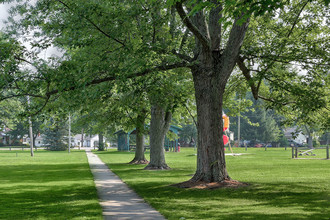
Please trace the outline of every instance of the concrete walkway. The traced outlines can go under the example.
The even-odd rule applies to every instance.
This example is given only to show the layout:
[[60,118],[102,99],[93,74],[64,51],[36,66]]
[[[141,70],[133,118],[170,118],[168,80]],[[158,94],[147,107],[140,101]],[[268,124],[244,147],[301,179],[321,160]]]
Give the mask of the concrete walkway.
[[121,219],[119,220],[132,219],[137,220],[141,219],[146,220],[166,220],[163,216],[149,205],[140,197],[124,183],[122,182],[120,178],[110,171],[106,165],[100,160],[98,156],[92,153],[90,149],[86,149],[86,152],[91,170],[94,176],[94,180],[98,192],[100,203],[103,209],[103,213],[104,219],[108,220],[109,219],[114,220]]

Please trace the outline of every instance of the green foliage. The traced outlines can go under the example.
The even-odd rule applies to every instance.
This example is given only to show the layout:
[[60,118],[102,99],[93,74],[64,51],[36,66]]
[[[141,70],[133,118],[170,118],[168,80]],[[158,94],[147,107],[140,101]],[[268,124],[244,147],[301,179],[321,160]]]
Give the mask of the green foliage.
[[[47,48],[51,43],[65,51],[64,60],[53,58],[47,62],[35,61],[38,70],[33,81],[20,82],[27,88],[43,96],[54,91],[64,97],[55,107],[59,108],[63,102],[71,108],[79,108],[83,105],[92,105],[98,98],[101,109],[113,94],[125,94],[134,83],[134,89],[126,95],[116,96],[123,102],[132,103],[132,99],[126,98],[133,94],[136,98],[138,93],[148,91],[148,99],[152,98],[153,102],[161,102],[170,109],[178,104],[166,105],[178,99],[181,104],[186,98],[178,96],[184,90],[186,82],[182,79],[188,79],[187,74],[182,75],[183,70],[172,72],[150,74],[149,78],[136,78],[131,81],[131,77],[160,65],[176,63],[181,60],[172,50],[178,51],[185,55],[191,55],[194,39],[190,35],[182,45],[184,36],[182,24],[177,21],[178,17],[167,9],[177,2],[175,1],[162,2],[150,1],[139,4],[123,1],[119,3],[82,2],[68,1],[63,4],[57,1],[53,2],[38,1],[37,5],[29,5],[25,2],[11,11],[22,15],[22,19],[13,23],[12,29],[14,34],[32,34],[39,38],[32,43],[35,48]],[[243,15],[242,20],[251,17],[250,28],[243,46],[242,55],[249,59],[251,68],[253,63],[257,63],[258,67],[249,83],[257,83],[266,77],[269,92],[261,90],[262,95],[271,96],[274,102],[269,104],[271,108],[279,108],[295,99],[294,104],[283,108],[285,112],[297,110],[298,120],[308,120],[302,115],[310,115],[328,103],[326,90],[320,86],[329,80],[318,77],[324,69],[328,53],[324,48],[328,48],[325,38],[329,30],[321,21],[326,12],[321,1],[314,3],[293,1],[289,4],[283,1],[275,0],[251,1],[226,1],[217,2],[222,4],[223,22],[224,26],[234,18]],[[202,10],[208,11],[215,7],[213,3],[201,1],[187,1],[187,8],[191,7],[190,15]],[[309,73],[305,76],[297,76],[293,66],[288,64],[303,63],[302,68]],[[106,78],[117,79],[116,83],[105,82],[97,86],[92,83]],[[7,55],[13,52],[8,41],[2,41]],[[53,100],[46,99],[50,110],[54,108]],[[36,106],[44,105],[45,100],[35,101]],[[176,94],[168,94],[174,87],[178,90]],[[229,38],[224,27],[224,42]],[[234,76],[236,82],[241,81],[240,77]],[[313,95],[318,100],[311,104]],[[300,9],[307,11],[300,14]],[[35,33],[29,30],[36,28]],[[304,98],[296,98],[303,94]],[[110,103],[117,102],[113,98]],[[316,120],[308,118],[309,122]],[[228,108],[235,105],[228,104]],[[94,85],[92,89],[86,88]],[[138,107],[141,102],[136,102]]]
[[[194,36],[198,31],[190,33],[175,12],[173,5],[178,1],[146,1],[142,2],[128,1],[77,1],[69,0],[64,2],[60,1],[39,1],[35,3],[21,2],[12,11],[14,16],[19,14],[17,21],[12,20],[11,32],[12,36],[33,35],[31,43],[35,50],[42,49],[54,45],[63,51],[63,57],[41,60],[32,53],[19,53],[19,59],[13,59],[16,49],[11,47],[7,37],[1,44],[3,48],[9,48],[2,59],[6,61],[6,84],[1,84],[1,96],[22,96],[30,93],[35,96],[29,112],[39,113],[41,108],[50,112],[54,110],[63,114],[73,111],[78,111],[80,115],[91,114],[90,120],[96,130],[109,125],[113,127],[121,125],[126,129],[137,126],[136,118],[156,103],[168,112],[180,109],[176,117],[178,122],[187,103],[195,103],[191,97],[193,89],[189,72],[180,67],[192,68],[199,65],[200,45]],[[232,83],[227,86],[228,90],[225,99],[228,108],[233,115],[242,110],[236,107],[237,102],[232,98],[243,93],[246,88],[253,87],[255,99],[261,97],[268,101],[268,107],[282,112],[290,122],[309,123],[321,122],[320,127],[326,129],[329,125],[329,76],[328,72],[329,50],[329,25],[325,19],[330,10],[324,7],[324,1],[285,1],[273,0],[251,1],[215,1],[221,5],[221,41],[217,47],[221,60],[227,55],[222,53],[231,37],[230,25],[236,18],[240,18],[236,23],[241,24],[249,19],[250,25],[243,45],[233,45],[241,49],[238,61],[236,55],[228,63],[232,66],[241,59],[247,68],[247,83],[241,83],[242,87],[235,86],[235,81],[240,81],[242,77],[234,76]],[[203,1],[185,1],[184,6],[192,15],[199,14],[205,16],[202,22],[211,21],[208,17],[216,5]],[[19,71],[17,61],[27,63],[34,67],[36,71]],[[242,105],[249,106],[250,102],[242,99]],[[2,92],[10,85],[9,95]],[[25,51],[18,46],[17,51]],[[15,73],[15,77],[10,76],[11,72]],[[208,33],[201,33],[207,37]]]
[[65,142],[64,135],[66,135],[65,124],[63,121],[58,118],[54,117],[53,117],[47,122],[46,127],[44,134],[45,136],[43,141],[47,149],[54,151],[62,151],[66,150],[68,146]]
[[268,108],[275,109],[285,116],[287,120],[287,124],[293,124],[297,123],[310,125],[317,124],[325,130],[329,127],[329,67],[329,50],[330,46],[327,37],[330,32],[329,25],[325,17],[329,12],[329,8],[324,8],[323,1],[292,1],[291,3],[273,13],[251,19],[250,28],[248,32],[243,46],[242,55],[246,57],[246,62],[250,69],[252,78],[249,83],[256,85],[262,81],[268,89],[259,91],[259,95],[267,100]]
[[188,145],[191,146],[195,145],[197,140],[197,129],[195,124],[181,124],[182,129],[179,134],[180,140],[181,141],[182,141]]
[[[281,136],[281,132],[280,128],[275,119],[280,116],[273,113],[275,112],[266,109],[263,101],[253,101],[253,104],[249,111],[241,112],[240,116],[241,118],[240,130],[241,140],[247,140],[260,141],[266,143],[276,142],[280,140]],[[230,130],[235,133],[235,137],[237,137],[237,117],[231,117],[230,119],[231,123]],[[249,99],[253,99],[251,95],[246,98]]]
[[15,119],[17,115],[21,108],[20,103],[15,100],[4,100],[6,101],[0,102],[0,128],[2,127],[13,128],[15,123]]

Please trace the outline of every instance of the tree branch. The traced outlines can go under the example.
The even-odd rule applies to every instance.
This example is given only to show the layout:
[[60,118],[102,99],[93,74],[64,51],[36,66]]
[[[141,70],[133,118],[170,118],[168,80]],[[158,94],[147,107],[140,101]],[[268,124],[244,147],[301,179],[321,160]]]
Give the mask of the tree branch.
[[189,114],[193,120],[194,123],[197,128],[197,123],[190,110],[186,104],[186,102],[184,105]]
[[43,99],[47,99],[47,97],[45,96],[37,95],[29,93],[22,93],[20,94],[16,94],[3,97],[0,98],[0,102],[8,99],[21,97],[25,96],[29,96]]
[[164,123],[163,132],[166,133],[164,132],[168,131],[169,127],[170,127],[170,123],[172,119],[172,112],[168,111],[167,110],[165,114]]
[[21,61],[25,62],[31,65],[32,66],[33,66],[35,65],[31,62],[23,58],[16,56],[14,56],[15,59]]
[[[180,63],[178,63],[167,65],[162,65],[149,69],[144,70],[140,72],[135,73],[126,77],[128,79],[137,77],[144,76],[153,72],[158,71],[164,71],[178,68],[189,67],[188,63],[184,61]],[[86,87],[98,84],[105,82],[113,81],[119,78],[115,76],[110,76],[108,77],[101,78],[99,79],[95,79],[86,84],[85,87]],[[45,94],[48,96],[59,93],[60,91],[56,89]],[[72,86],[72,87],[64,89],[63,91],[72,91],[79,88],[75,87],[77,86]]]
[[[83,17],[85,19],[97,30],[105,36],[124,46],[125,47],[127,46],[121,41],[113,37],[104,31],[98,26],[90,19],[86,16],[80,16]],[[74,10],[69,7],[69,5],[68,5],[61,0],[55,0],[57,1],[63,5],[68,9],[73,12],[75,12]]]
[[289,32],[287,36],[287,38],[289,38],[293,31],[293,30],[295,27],[298,21],[298,19],[300,16],[303,10],[310,1],[308,1],[310,0],[306,1],[302,7],[297,15],[297,16]]
[[210,43],[207,37],[194,25],[185,12],[182,5],[182,4],[181,0],[180,2],[176,2],[175,8],[176,6],[177,11],[183,22],[186,26],[189,29],[205,48],[210,48]]
[[221,11],[222,11],[222,7],[217,0],[213,0],[211,1],[215,6],[211,9],[209,19],[209,30],[211,42],[211,50],[213,51],[218,50],[220,49],[221,35],[221,24],[219,24],[219,20],[220,20],[222,16]]
[[173,49],[172,52],[173,54],[181,59],[191,62],[193,62],[193,61],[197,59],[195,58],[193,58],[187,55],[183,54],[181,54],[175,51],[177,50]]
[[291,101],[293,102],[288,102],[278,103],[276,100],[262,96],[258,95],[259,98],[264,100],[267,101],[274,103],[276,103],[282,105],[295,104],[296,102]]
[[179,49],[180,53],[182,51],[183,47],[187,40],[189,32],[189,30],[187,27],[182,38]]
[[257,100],[259,96],[258,95],[259,87],[260,86],[256,87],[250,74],[250,70],[245,66],[243,58],[239,57],[238,57],[236,62],[238,66],[242,72],[242,73],[248,82],[249,84],[254,98]]
[[[330,64],[328,63],[320,63],[309,61],[308,60],[309,59],[313,59],[311,58],[306,58],[307,60],[297,59],[293,59],[289,60],[289,58],[278,55],[261,55],[259,56],[250,54],[249,57],[254,58],[261,59],[265,59],[276,62],[281,63],[289,64],[293,64],[296,65],[301,66],[304,64],[318,65],[323,66],[330,66]],[[299,62],[302,64],[295,63],[291,63],[294,62]]]
[[224,73],[228,74],[220,77],[224,77],[228,79],[230,73],[231,73],[237,62],[237,59],[239,55],[240,49],[243,43],[246,31],[247,31],[249,23],[249,19],[247,19],[242,25],[238,24],[238,22],[244,14],[242,14],[241,17],[235,19],[235,22],[232,27],[229,36],[227,44],[221,57],[221,61],[223,70]]

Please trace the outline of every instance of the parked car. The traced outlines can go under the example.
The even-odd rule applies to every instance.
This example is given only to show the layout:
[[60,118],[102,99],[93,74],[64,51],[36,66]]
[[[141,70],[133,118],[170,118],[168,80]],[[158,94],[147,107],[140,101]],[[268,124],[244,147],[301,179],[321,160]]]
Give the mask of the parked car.
[[256,148],[260,148],[265,146],[266,145],[262,143],[258,143],[253,146]]
[[296,147],[303,147],[303,144],[297,142],[293,140],[289,140],[289,145],[292,146],[292,145]]

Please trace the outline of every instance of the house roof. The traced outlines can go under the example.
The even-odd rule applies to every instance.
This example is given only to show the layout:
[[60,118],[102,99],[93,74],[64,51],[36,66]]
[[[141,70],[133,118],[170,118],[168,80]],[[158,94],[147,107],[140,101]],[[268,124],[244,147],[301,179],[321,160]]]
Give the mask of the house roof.
[[285,137],[290,138],[292,138],[293,134],[297,133],[297,131],[295,127],[291,128],[288,128],[284,130],[284,133]]

